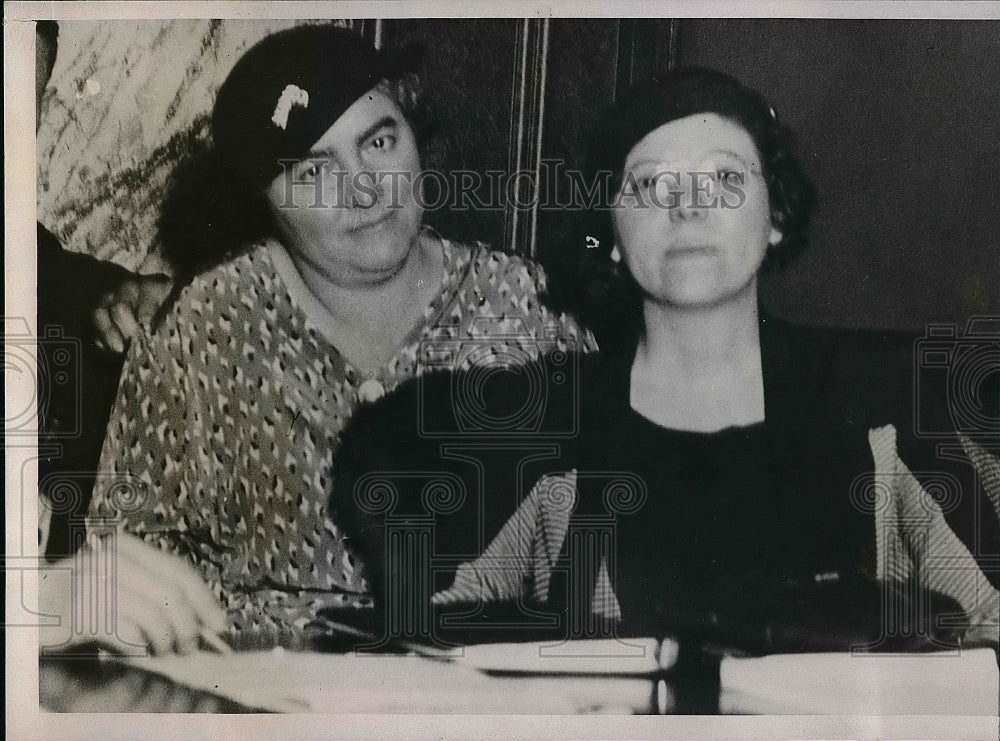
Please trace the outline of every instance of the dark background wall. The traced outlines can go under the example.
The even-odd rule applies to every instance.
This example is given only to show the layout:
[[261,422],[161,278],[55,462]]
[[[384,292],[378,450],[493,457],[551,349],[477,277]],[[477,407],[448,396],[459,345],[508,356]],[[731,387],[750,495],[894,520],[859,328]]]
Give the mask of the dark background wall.
[[682,20],[678,47],[680,62],[717,67],[733,74],[765,94],[797,132],[802,156],[820,192],[820,204],[812,230],[813,248],[784,273],[768,282],[767,299],[786,316],[817,323],[916,329],[931,321],[963,321],[971,314],[1000,313],[1000,23],[955,21],[732,20]]
[[[436,98],[450,146],[443,166],[488,169],[530,167],[540,158],[556,158],[576,167],[598,114],[620,90],[673,63],[698,64],[728,71],[765,94],[797,132],[801,153],[820,193],[811,249],[785,271],[764,281],[764,298],[779,314],[813,324],[919,330],[929,322],[965,322],[969,316],[1000,311],[1000,22],[953,21],[573,19],[421,20],[382,21],[385,43],[419,41],[428,49],[423,78]],[[514,217],[508,212],[431,214],[429,221],[458,236],[481,238],[532,255],[556,243],[573,214],[552,211]],[[540,125],[542,136],[537,152],[530,146]]]
[[[414,19],[354,20],[357,29],[386,46],[415,42],[426,48],[422,75],[443,126],[428,164],[443,171],[534,170],[544,158],[578,167],[597,118],[622,90],[677,62],[725,69],[763,92],[798,133],[801,153],[819,189],[820,203],[812,230],[813,246],[794,265],[764,282],[765,300],[780,313],[806,323],[919,330],[929,322],[962,322],[976,314],[1000,315],[1000,21],[957,21],[776,19]],[[156,223],[172,168],[207,139],[208,109],[230,66],[256,39],[293,21],[66,21],[39,131],[39,218],[68,248],[155,271]],[[536,256],[554,248],[574,214],[563,210],[522,211],[501,207],[491,210],[429,213],[428,221],[452,237],[487,240],[496,246]]]

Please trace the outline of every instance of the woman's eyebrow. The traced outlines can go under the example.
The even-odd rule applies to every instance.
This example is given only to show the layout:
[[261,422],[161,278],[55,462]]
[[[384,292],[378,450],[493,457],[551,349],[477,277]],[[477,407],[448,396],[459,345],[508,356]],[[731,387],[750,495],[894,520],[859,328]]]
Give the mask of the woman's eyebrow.
[[[729,156],[740,161],[749,167],[753,165],[745,156],[733,150],[727,149],[712,149],[701,155],[700,159],[716,156]],[[646,157],[625,163],[627,168],[650,164],[658,165],[665,163],[669,164],[673,158],[669,156],[662,156],[658,157]]]
[[305,157],[302,158],[302,162],[310,162],[314,160],[331,160],[336,159],[336,153],[334,149],[327,147],[310,150]]
[[709,156],[718,155],[729,156],[742,162],[748,166],[752,166],[753,163],[744,156],[744,155],[732,150],[726,149],[720,149],[716,150],[712,150],[706,154]]
[[626,166],[630,167],[638,165],[653,164],[662,164],[670,161],[672,157],[664,156],[656,157],[649,156],[627,161]]
[[398,122],[393,116],[384,116],[362,132],[357,138],[357,142],[359,145],[383,128],[394,128],[398,126]]
[[310,149],[300,161],[301,163],[312,162],[319,160],[326,162],[331,161],[337,162],[337,150],[332,147],[325,146],[315,149]]
[[[359,145],[383,128],[394,128],[398,126],[398,120],[391,116],[384,116],[366,129],[356,138]],[[304,161],[313,159],[336,158],[336,152],[334,148],[324,147],[323,148],[311,149],[303,160]]]

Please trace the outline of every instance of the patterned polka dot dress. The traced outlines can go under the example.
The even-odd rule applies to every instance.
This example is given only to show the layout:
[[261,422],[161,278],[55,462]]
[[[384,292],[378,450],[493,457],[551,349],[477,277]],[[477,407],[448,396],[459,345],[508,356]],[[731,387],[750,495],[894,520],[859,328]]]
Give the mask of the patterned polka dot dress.
[[155,545],[192,561],[221,600],[231,620],[230,642],[239,649],[302,645],[304,627],[321,606],[367,605],[366,582],[338,527],[326,515],[333,459],[340,434],[360,401],[371,400],[430,367],[422,360],[435,342],[460,340],[464,358],[496,353],[529,359],[553,349],[592,349],[593,339],[569,317],[552,313],[538,302],[544,278],[534,264],[480,245],[466,246],[442,240],[444,260],[443,288],[393,359],[374,373],[360,373],[345,360],[294,297],[278,268],[274,242],[264,241],[245,254],[196,278],[182,293],[167,319],[152,334],[146,329],[132,341],[104,446],[91,512],[94,524],[112,521]]

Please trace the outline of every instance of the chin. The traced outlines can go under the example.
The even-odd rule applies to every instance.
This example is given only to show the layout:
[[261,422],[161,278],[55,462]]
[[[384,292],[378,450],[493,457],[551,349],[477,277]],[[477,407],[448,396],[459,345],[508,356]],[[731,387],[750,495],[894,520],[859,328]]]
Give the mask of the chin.
[[356,264],[360,269],[370,272],[380,272],[393,273],[397,271],[405,264],[409,251],[403,248],[396,250],[377,249],[372,251],[363,251],[357,256]]
[[738,299],[744,294],[744,290],[709,282],[689,282],[683,285],[665,286],[652,298],[662,304],[679,308],[688,308],[692,309],[716,307]]
[[415,242],[415,236],[406,234],[377,232],[360,239],[356,239],[355,246],[356,259],[359,266],[366,270],[375,271],[391,271],[400,267],[404,264]]
[[754,275],[736,275],[718,265],[692,259],[686,262],[676,261],[661,267],[658,284],[649,296],[661,304],[682,308],[707,308],[738,300],[748,291],[753,291],[755,286]]
[[718,306],[726,302],[727,297],[718,294],[712,295],[698,294],[700,295],[683,295],[679,296],[673,295],[660,299],[660,302],[666,305],[681,309],[706,309]]
[[681,280],[666,280],[654,294],[654,298],[663,303],[680,307],[687,306],[711,305],[717,303],[727,294],[716,282],[704,277],[699,276]]

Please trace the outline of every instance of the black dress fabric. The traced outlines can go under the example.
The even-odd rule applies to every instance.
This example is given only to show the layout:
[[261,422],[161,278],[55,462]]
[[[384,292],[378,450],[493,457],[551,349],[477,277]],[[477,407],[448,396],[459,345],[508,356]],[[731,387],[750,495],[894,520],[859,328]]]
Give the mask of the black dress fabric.
[[764,573],[778,570],[790,572],[796,569],[779,494],[775,488],[765,423],[706,434],[664,429],[632,410],[621,423],[623,447],[612,459],[645,483],[645,502],[635,513],[615,518],[614,570],[613,583],[625,615],[642,612],[661,616],[668,606],[694,598],[700,592],[713,590],[747,568]]
[[[775,330],[785,332],[785,325],[762,332],[765,379],[765,422],[708,433],[663,429],[631,408],[629,395],[632,352],[605,357],[587,367],[583,379],[593,401],[583,407],[584,418],[577,456],[583,471],[604,472],[605,476],[579,476],[576,518],[613,517],[615,541],[608,572],[628,633],[644,634],[676,619],[679,613],[694,614],[714,595],[741,590],[766,590],[768,584],[834,573],[849,579],[876,577],[874,515],[856,506],[849,495],[852,484],[874,469],[866,434],[871,421],[884,415],[872,403],[847,406],[833,395],[824,378],[809,374],[800,354],[815,362],[813,345],[794,343],[793,352],[784,352],[785,337],[774,338]],[[629,471],[645,484],[645,502],[627,515],[610,511],[602,484],[615,471]],[[888,399],[874,391],[879,406]]]
[[[933,497],[927,476],[944,472],[960,483],[961,500],[946,510],[947,523],[975,556],[990,582],[997,586],[998,520],[970,464],[936,455],[937,440],[920,440],[914,435],[913,336],[798,327],[765,315],[760,320],[766,421],[756,425],[703,434],[662,429],[630,408],[629,381],[634,351],[582,358],[576,379],[579,394],[549,401],[539,425],[518,439],[491,440],[471,436],[454,422],[452,438],[429,439],[407,433],[417,412],[452,419],[449,377],[425,378],[404,386],[372,407],[359,411],[344,438],[338,464],[338,487],[351,487],[368,471],[453,471],[469,494],[464,504],[441,516],[428,511],[421,486],[401,485],[395,493],[397,516],[434,519],[433,552],[452,555],[456,564],[478,556],[542,475],[578,470],[576,501],[570,520],[613,519],[615,540],[609,572],[627,634],[654,634],[665,613],[724,592],[738,596],[775,580],[837,573],[846,580],[877,577],[875,512],[858,494],[873,482],[874,462],[868,431],[890,424],[897,430],[899,456]],[[342,513],[377,590],[384,578],[385,516],[355,510]],[[646,498],[641,507],[619,512],[608,511],[607,482],[622,471],[645,483]],[[486,406],[515,409],[519,399],[503,399],[505,384],[497,382]],[[592,591],[575,590],[589,613],[597,571],[582,580]],[[454,446],[475,448],[479,466],[461,462]],[[491,465],[488,456],[523,457],[523,466]],[[923,400],[921,413],[933,413],[946,430],[946,406],[936,410]],[[553,587],[552,598],[574,590]]]

